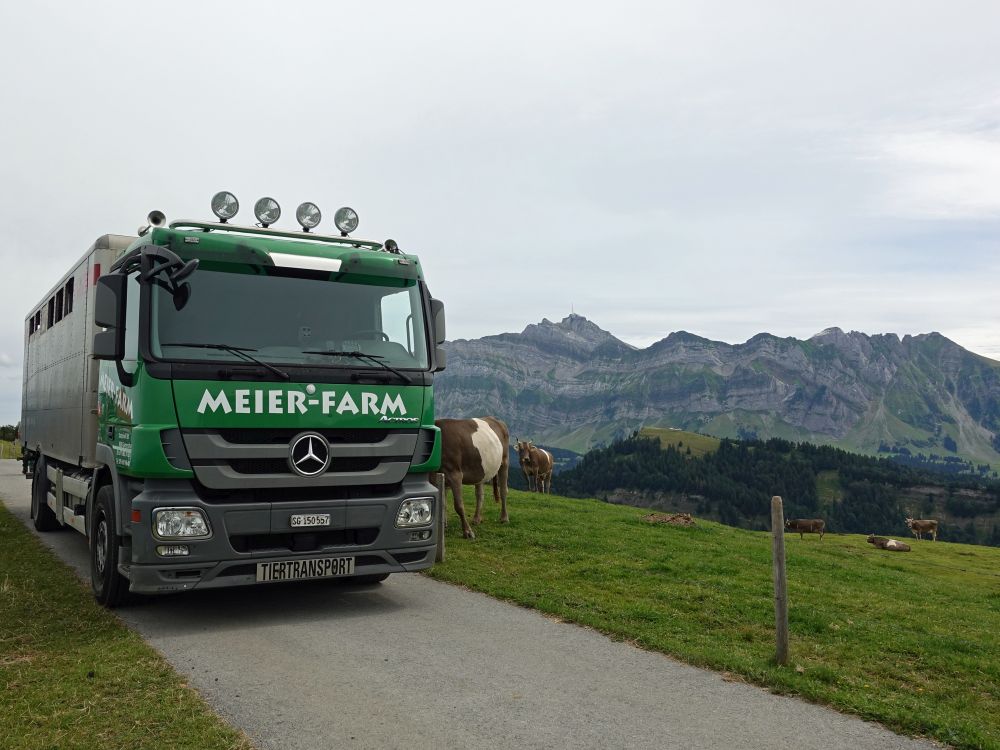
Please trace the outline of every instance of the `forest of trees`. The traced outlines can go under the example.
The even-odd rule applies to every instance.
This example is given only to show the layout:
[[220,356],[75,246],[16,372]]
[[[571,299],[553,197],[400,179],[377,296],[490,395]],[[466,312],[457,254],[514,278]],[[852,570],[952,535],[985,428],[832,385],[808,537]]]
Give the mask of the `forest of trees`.
[[[717,451],[695,458],[682,446],[661,448],[659,441],[636,434],[586,454],[576,467],[557,476],[559,494],[605,497],[618,490],[635,490],[647,497],[664,492],[697,504],[696,513],[736,526],[755,529],[768,528],[770,497],[778,494],[785,500],[786,517],[824,517],[830,532],[908,534],[904,522],[907,512],[902,503],[902,491],[915,487],[942,488],[949,515],[959,517],[942,526],[942,539],[1000,546],[1000,523],[994,522],[986,529],[974,526],[972,519],[978,516],[995,516],[1000,510],[1000,482],[969,475],[944,475],[884,459],[857,455],[834,447],[792,443],[781,439],[733,441],[723,439]],[[837,471],[840,499],[821,510],[817,482],[818,473]],[[926,498],[919,512],[933,511],[933,498]]]

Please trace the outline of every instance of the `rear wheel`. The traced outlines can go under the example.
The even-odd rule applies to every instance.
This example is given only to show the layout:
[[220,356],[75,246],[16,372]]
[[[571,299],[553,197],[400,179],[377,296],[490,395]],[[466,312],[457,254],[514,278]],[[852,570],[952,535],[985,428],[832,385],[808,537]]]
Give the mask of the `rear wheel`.
[[31,515],[34,527],[37,531],[44,532],[58,529],[60,525],[54,511],[49,506],[47,502],[49,483],[44,457],[39,457],[36,463],[32,484],[31,503]]
[[124,602],[128,594],[128,580],[118,572],[117,566],[120,546],[114,509],[114,493],[112,485],[106,485],[99,488],[94,505],[90,541],[90,563],[92,587],[95,598],[101,605],[112,608]]

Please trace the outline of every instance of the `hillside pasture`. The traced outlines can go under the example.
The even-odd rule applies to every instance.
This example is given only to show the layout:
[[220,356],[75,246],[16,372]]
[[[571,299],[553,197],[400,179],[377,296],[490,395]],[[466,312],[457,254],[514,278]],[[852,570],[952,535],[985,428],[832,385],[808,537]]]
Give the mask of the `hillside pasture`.
[[690,447],[692,456],[699,457],[717,451],[721,440],[716,437],[677,429],[665,428],[645,427],[640,430],[640,436],[658,439],[663,450],[672,446],[683,453]]
[[928,736],[960,748],[1000,748],[1000,549],[910,540],[912,553],[894,553],[874,549],[861,534],[786,539],[792,663],[787,668],[775,665],[770,533],[742,530],[699,519],[693,529],[641,521],[647,510],[583,499],[510,492],[511,523],[503,527],[488,518],[474,543],[460,538],[460,527],[453,519],[448,528],[448,561],[433,568],[430,575],[535,609],[561,620],[592,627],[610,636],[788,694],[829,705],[909,734]]

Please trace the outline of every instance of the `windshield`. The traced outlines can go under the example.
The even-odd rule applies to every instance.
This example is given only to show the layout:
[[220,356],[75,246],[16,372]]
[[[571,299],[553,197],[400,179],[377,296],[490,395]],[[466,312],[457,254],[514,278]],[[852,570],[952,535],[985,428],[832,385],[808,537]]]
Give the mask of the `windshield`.
[[[236,349],[243,349],[266,363],[382,369],[379,362],[399,369],[427,369],[426,339],[420,293],[416,281],[359,277],[357,282],[328,280],[328,274],[228,264],[225,270],[202,267],[189,278],[191,296],[181,310],[176,309],[171,295],[156,287],[152,289],[150,350],[155,358],[171,360],[247,361]],[[370,361],[348,356],[330,356],[328,352],[361,352],[378,360]]]

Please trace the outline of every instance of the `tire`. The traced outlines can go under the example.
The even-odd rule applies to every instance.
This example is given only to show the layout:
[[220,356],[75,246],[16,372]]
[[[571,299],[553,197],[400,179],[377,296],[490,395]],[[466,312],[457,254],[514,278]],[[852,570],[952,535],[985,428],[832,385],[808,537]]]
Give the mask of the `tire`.
[[36,463],[32,484],[31,503],[31,514],[34,528],[41,533],[55,530],[61,527],[55,513],[47,504],[47,498],[49,481],[44,457],[39,457]]
[[114,507],[114,491],[112,485],[105,485],[99,488],[93,508],[90,530],[90,564],[92,588],[96,600],[102,605],[109,608],[117,607],[127,599],[129,584],[128,580],[118,572],[117,565],[120,546]]

